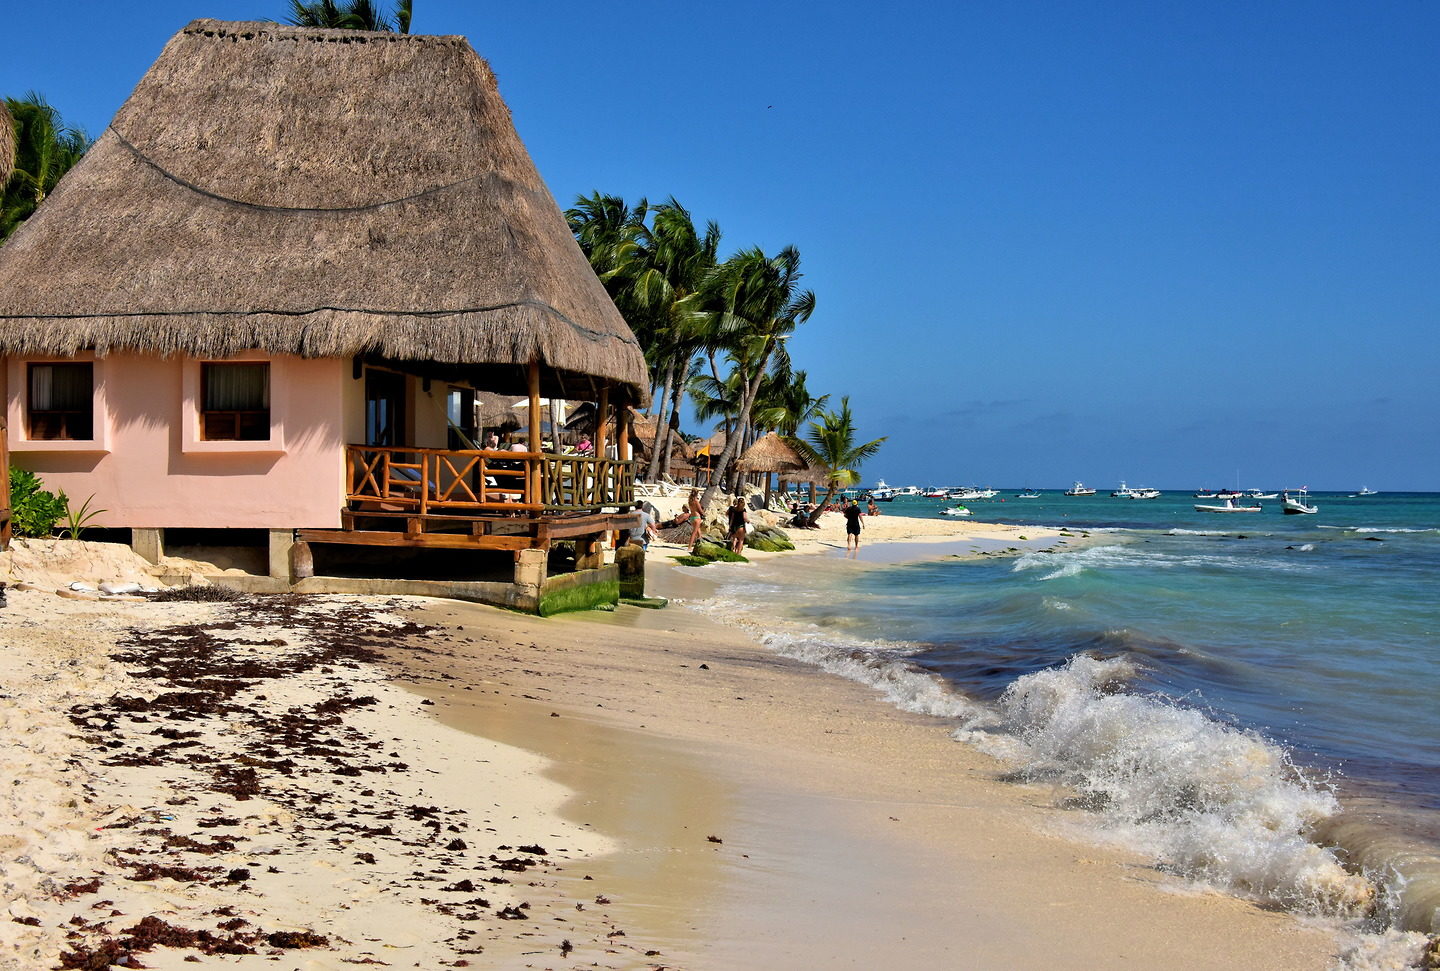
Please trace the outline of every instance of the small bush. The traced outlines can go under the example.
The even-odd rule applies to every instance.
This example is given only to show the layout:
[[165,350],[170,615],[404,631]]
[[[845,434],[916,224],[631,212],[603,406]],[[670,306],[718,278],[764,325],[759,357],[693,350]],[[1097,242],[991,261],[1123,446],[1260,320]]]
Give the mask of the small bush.
[[165,602],[228,602],[240,600],[246,596],[243,592],[230,587],[214,585],[186,585],[188,586],[170,588],[150,595],[151,600]]
[[58,522],[67,515],[68,501],[62,489],[58,495],[43,489],[40,479],[34,474],[28,471],[12,467],[9,476],[12,516],[12,528],[15,535],[21,537],[46,537],[52,535]]

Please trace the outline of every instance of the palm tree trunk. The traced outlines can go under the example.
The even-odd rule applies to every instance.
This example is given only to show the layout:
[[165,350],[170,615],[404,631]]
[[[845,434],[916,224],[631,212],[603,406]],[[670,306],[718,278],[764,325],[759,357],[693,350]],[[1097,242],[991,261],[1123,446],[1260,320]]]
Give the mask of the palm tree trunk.
[[[750,424],[750,417],[773,345],[767,344],[752,377],[747,382],[742,393],[741,407],[736,422],[735,434],[727,433],[726,445],[716,466],[720,475],[728,481],[732,478],[733,467],[739,450],[741,436],[739,432]],[[718,487],[718,480],[711,483],[703,498],[702,503],[709,503]]]
[[667,361],[661,395],[658,397],[659,412],[656,418],[656,434],[651,450],[647,469],[646,480],[652,482],[656,481],[660,458],[660,444],[666,437],[669,430],[665,420],[666,408],[669,402],[671,383],[674,377],[675,363],[673,354]]
[[[686,360],[685,365],[674,384],[671,394],[671,420],[678,426],[678,411],[684,392],[686,380],[689,370],[689,360]],[[663,470],[666,475],[670,474],[674,435],[667,435],[665,439],[663,463]]]

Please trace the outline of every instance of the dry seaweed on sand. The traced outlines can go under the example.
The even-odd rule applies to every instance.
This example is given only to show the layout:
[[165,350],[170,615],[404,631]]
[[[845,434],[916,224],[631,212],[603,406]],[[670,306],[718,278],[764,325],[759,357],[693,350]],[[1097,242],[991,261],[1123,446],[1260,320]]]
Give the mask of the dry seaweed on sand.
[[[173,790],[165,806],[111,814],[98,831],[117,837],[103,869],[57,876],[58,902],[80,909],[63,926],[65,968],[143,966],[142,953],[156,947],[188,948],[207,954],[269,954],[300,947],[333,948],[344,961],[371,960],[373,943],[347,939],[327,924],[323,911],[284,915],[289,927],[278,927],[264,900],[273,875],[295,871],[296,853],[318,853],[385,885],[387,896],[424,909],[453,929],[432,942],[449,962],[479,951],[481,941],[550,919],[549,901],[521,901],[564,865],[539,843],[497,844],[466,811],[426,801],[406,775],[412,769],[358,721],[382,701],[361,687],[382,677],[372,665],[388,655],[433,652],[436,631],[383,612],[392,605],[285,595],[249,595],[205,609],[206,620],[133,630],[118,642],[110,657],[129,672],[109,697],[74,705],[66,715],[96,759],[112,773],[139,769]],[[93,919],[96,898],[151,892],[169,882],[210,900],[234,901],[235,906],[152,915],[126,905],[129,923]],[[572,921],[565,930],[581,950],[604,942],[603,930],[588,932]],[[502,897],[492,902],[476,892],[488,884]]]

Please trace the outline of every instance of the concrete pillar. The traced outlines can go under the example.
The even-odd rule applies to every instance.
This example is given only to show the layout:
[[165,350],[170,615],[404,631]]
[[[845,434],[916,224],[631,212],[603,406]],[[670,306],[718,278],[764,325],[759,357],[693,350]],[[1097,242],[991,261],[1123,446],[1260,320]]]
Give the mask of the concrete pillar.
[[615,561],[619,576],[620,597],[638,598],[644,597],[645,575],[645,552],[640,546],[627,545],[616,548]]
[[152,564],[157,564],[164,555],[164,530],[159,528],[133,528],[131,532],[131,544],[133,552]]
[[548,551],[541,549],[524,549],[517,552],[515,567],[514,581],[517,586],[533,589],[533,594],[537,596],[547,577]]
[[283,579],[287,581],[293,580],[291,553],[295,541],[293,528],[292,529],[269,530],[269,575],[273,578]]
[[583,570],[596,569],[604,565],[604,556],[601,542],[599,537],[576,540],[576,570]]

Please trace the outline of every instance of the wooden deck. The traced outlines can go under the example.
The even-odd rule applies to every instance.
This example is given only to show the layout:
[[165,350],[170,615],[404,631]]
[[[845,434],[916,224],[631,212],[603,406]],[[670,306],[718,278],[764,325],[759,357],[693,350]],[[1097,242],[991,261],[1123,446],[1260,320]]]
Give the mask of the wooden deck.
[[346,451],[346,502],[340,529],[300,529],[297,538],[309,542],[382,546],[504,550],[547,549],[555,539],[577,539],[592,542],[607,532],[632,528],[639,519],[630,507],[634,500],[633,462],[574,455],[488,450],[453,450],[349,445]]

